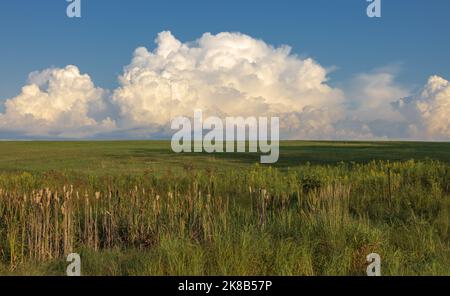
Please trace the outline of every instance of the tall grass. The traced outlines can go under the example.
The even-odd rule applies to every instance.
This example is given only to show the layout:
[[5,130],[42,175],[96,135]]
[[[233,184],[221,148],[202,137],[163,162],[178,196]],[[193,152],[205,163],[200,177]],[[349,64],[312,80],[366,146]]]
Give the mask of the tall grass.
[[449,164],[431,161],[373,162],[368,164],[342,163],[334,166],[310,165],[287,171],[257,165],[247,170],[228,170],[218,173],[211,169],[197,172],[187,167],[184,175],[168,172],[164,175],[122,176],[87,176],[55,173],[37,174],[4,174],[0,176],[0,263],[2,273],[32,273],[33,267],[23,268],[32,264],[36,266],[52,265],[45,273],[61,273],[65,270],[62,266],[64,255],[73,252],[82,252],[84,274],[175,274],[186,275],[221,274],[244,275],[363,275],[366,268],[365,256],[373,252],[381,254],[384,274],[450,274],[449,222],[450,216]]

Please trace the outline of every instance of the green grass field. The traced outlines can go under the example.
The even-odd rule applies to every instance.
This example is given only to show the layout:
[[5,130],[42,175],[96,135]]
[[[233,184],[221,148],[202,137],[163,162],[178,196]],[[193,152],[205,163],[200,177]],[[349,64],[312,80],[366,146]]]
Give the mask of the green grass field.
[[[5,172],[23,172],[38,173],[52,171],[65,172],[77,172],[96,175],[115,174],[141,174],[149,170],[159,173],[163,173],[170,169],[176,172],[182,170],[186,165],[190,165],[199,170],[210,168],[222,169],[235,168],[244,168],[259,162],[259,154],[240,154],[236,153],[206,154],[176,154],[171,151],[170,142],[164,141],[126,141],[122,142],[0,142],[0,171]],[[352,162],[365,163],[375,160],[391,161],[422,160],[429,158],[447,163],[450,163],[450,143],[396,142],[308,142],[294,141],[281,143],[279,160],[275,167],[282,169],[300,167],[308,162],[315,165],[326,164],[334,165],[340,162]]]
[[382,256],[382,273],[386,275],[450,275],[450,143],[378,142],[281,142],[279,163],[271,166],[259,165],[259,154],[173,154],[167,141],[125,141],[121,142],[0,142],[0,274],[65,275],[65,255],[73,251],[82,255],[82,273],[86,275],[364,275],[366,271],[366,256],[373,251]]

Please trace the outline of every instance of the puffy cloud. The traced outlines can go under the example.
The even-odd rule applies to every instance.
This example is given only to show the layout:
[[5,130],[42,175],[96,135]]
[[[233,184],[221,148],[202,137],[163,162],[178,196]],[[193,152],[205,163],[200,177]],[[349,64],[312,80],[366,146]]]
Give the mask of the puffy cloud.
[[96,87],[89,76],[81,73],[76,66],[68,66],[62,69],[52,69],[31,73],[28,82],[19,95],[6,101],[4,113],[0,113],[0,135],[23,137],[108,138],[166,138],[171,135],[170,122],[177,116],[193,116],[194,109],[202,109],[204,116],[280,116],[281,137],[285,139],[441,139],[450,140],[449,116],[450,106],[449,82],[435,75],[418,95],[398,100],[409,95],[410,91],[396,82],[396,69],[391,67],[357,75],[344,87],[345,91],[329,85],[327,69],[310,58],[301,58],[292,53],[288,46],[274,47],[262,41],[243,34],[225,32],[214,35],[207,32],[194,42],[181,42],[169,32],[161,32],[156,39],[156,48],[151,51],[143,47],[136,49],[131,62],[119,78],[119,87],[111,92]]
[[386,139],[390,138],[397,139],[405,138],[408,128],[400,113],[392,108],[391,101],[409,94],[409,90],[396,82],[396,73],[400,69],[396,66],[389,66],[366,73],[356,74],[345,86],[345,100],[338,106],[331,108],[305,108],[302,113],[289,114],[289,120],[282,120],[286,129],[283,134],[287,139],[352,139],[356,140],[375,139]]
[[404,117],[409,127],[411,137],[419,139],[438,140],[450,140],[450,82],[438,76],[432,76],[422,90],[417,94],[397,101],[393,104],[394,108],[400,112]]
[[[125,127],[135,127],[153,125],[167,125],[176,115],[192,116],[194,108],[200,108],[207,114],[241,116],[253,116],[277,114],[285,117],[308,133],[331,124],[325,121],[321,110],[339,109],[343,98],[341,90],[327,86],[327,70],[311,59],[302,59],[290,53],[291,49],[287,45],[276,48],[249,36],[237,33],[204,34],[201,38],[191,43],[182,43],[169,32],[161,32],[156,40],[157,47],[153,52],[141,47],[135,51],[131,64],[126,67],[120,79],[121,86],[114,92],[113,101],[119,107],[122,118],[121,124]],[[292,129],[291,125],[286,121],[286,129]],[[306,120],[307,126],[302,125]]]
[[395,100],[410,94],[410,90],[397,82],[396,81],[397,73],[400,69],[395,65],[377,69],[367,73],[361,73],[354,76],[345,86],[345,118],[335,122],[335,127],[336,131],[331,139],[357,139],[361,140],[368,139],[405,139],[406,137],[408,128],[400,113],[392,107],[391,103]]
[[378,69],[369,73],[362,73],[357,75],[351,80],[350,84],[346,90],[347,103],[349,106],[348,112],[359,118],[367,121],[374,120],[399,120],[399,113],[392,108],[391,103],[395,100],[406,96],[410,94],[410,90],[395,82],[397,69],[388,68]]
[[81,74],[78,68],[74,66],[68,66],[63,69],[48,69],[41,72],[34,72],[29,75],[28,84],[22,88],[21,94],[5,101],[5,113],[0,114],[0,131],[15,132],[28,136],[55,137],[88,137],[100,132],[111,130],[115,127],[114,121],[108,118],[98,121],[94,118],[106,108],[104,100],[105,91],[95,87],[89,76],[85,74]]

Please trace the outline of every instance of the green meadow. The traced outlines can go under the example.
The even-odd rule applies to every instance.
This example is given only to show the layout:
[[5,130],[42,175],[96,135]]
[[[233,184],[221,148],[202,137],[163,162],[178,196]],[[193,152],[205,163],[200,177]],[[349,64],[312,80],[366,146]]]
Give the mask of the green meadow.
[[[64,172],[73,172],[94,175],[141,174],[151,170],[159,174],[172,170],[182,172],[185,165],[192,165],[195,171],[210,168],[220,169],[233,168],[248,168],[259,161],[259,154],[222,153],[218,154],[195,153],[189,154],[176,154],[171,151],[170,142],[164,141],[125,141],[105,142],[0,142],[0,169],[3,173],[18,172],[42,173],[51,171]],[[348,162],[367,163],[373,161],[399,161],[432,159],[446,163],[450,163],[450,143],[398,142],[311,142],[293,141],[291,142],[281,142],[279,161],[273,166],[283,170],[290,168],[300,167],[308,163],[315,165],[335,165],[341,162]]]
[[202,153],[174,154],[168,141],[100,141],[96,142],[0,142],[0,275],[64,275],[67,264],[65,257],[71,252],[80,253],[83,275],[366,275],[366,256],[371,253],[381,254],[383,275],[450,275],[450,143],[398,142],[317,142],[295,141],[281,143],[279,162],[273,165],[259,165],[259,154],[235,153]]

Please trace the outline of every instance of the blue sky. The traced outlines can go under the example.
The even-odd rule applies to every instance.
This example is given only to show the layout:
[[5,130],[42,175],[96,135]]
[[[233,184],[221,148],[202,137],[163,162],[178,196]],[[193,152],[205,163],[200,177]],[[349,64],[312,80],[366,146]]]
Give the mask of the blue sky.
[[450,0],[382,0],[382,19],[367,18],[366,9],[368,4],[365,0],[235,1],[212,1],[198,0],[194,1],[98,0],[82,0],[82,19],[69,19],[65,13],[67,2],[63,0],[28,1],[2,0],[0,8],[0,102],[18,95],[30,72],[53,67],[62,68],[70,64],[77,65],[81,72],[89,74],[96,86],[111,90],[118,86],[118,76],[123,73],[123,67],[129,64],[134,50],[141,45],[151,49],[155,47],[154,40],[159,32],[168,30],[182,42],[192,41],[201,37],[203,33],[240,32],[275,46],[286,44],[292,47],[292,52],[302,58],[311,57],[326,69],[335,69],[329,73],[327,83],[333,87],[344,87],[357,75],[383,69],[391,69],[395,74],[395,82],[410,89],[420,89],[431,75],[437,75],[446,79],[450,79]]
[[183,42],[198,39],[205,32],[237,31],[262,39],[272,45],[289,44],[295,53],[312,57],[327,67],[338,67],[331,75],[332,83],[340,83],[354,74],[393,64],[401,65],[401,72],[398,79],[407,83],[420,85],[430,74],[438,74],[448,78],[450,74],[450,0],[383,0],[382,5],[382,19],[370,19],[365,15],[367,3],[363,0],[241,1],[197,1],[93,0],[83,0],[82,19],[68,19],[65,14],[67,3],[63,0],[28,1],[2,0],[0,13],[0,97],[4,99],[17,94],[30,72],[53,66],[64,66],[68,64],[77,64],[83,72],[89,72],[95,83],[108,89],[116,85],[118,75],[129,61],[134,48],[143,45],[152,47],[157,33],[163,30],[169,30]]

